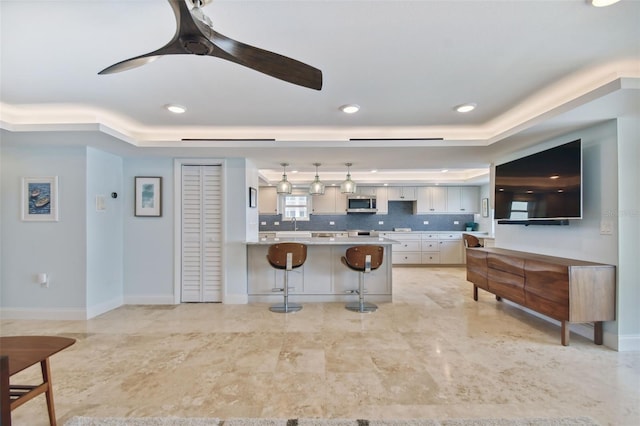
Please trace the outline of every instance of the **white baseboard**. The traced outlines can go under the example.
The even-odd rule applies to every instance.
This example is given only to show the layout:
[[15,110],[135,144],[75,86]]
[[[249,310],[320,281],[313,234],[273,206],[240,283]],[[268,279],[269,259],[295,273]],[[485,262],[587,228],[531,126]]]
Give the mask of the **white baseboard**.
[[5,319],[11,319],[44,320],[87,320],[87,311],[83,308],[2,308],[0,311],[0,318]]
[[623,352],[640,351],[640,335],[619,335],[618,338],[618,351]]
[[123,305],[123,297],[118,297],[111,300],[100,304],[94,305],[87,307],[86,312],[86,319],[90,319],[107,312],[117,308]]
[[223,303],[226,304],[248,304],[249,302],[248,295],[246,294],[226,294],[224,297]]
[[176,304],[174,300],[174,296],[172,295],[126,295],[124,298],[124,304],[129,305],[172,305]]

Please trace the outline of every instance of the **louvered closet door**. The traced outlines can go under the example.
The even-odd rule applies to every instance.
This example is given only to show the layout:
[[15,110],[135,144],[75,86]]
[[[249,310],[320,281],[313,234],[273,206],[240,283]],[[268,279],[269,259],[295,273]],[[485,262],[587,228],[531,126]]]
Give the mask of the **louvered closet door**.
[[182,298],[182,302],[222,302],[222,225],[221,166],[182,165],[182,172]]

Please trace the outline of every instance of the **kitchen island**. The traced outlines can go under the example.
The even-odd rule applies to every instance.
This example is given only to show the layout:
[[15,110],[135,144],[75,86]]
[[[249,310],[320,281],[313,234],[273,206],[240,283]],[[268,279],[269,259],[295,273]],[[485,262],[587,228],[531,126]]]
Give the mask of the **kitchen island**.
[[304,265],[289,272],[290,297],[292,302],[343,302],[357,300],[357,295],[346,292],[358,289],[358,273],[348,268],[340,261],[347,248],[357,245],[379,245],[384,247],[383,263],[378,269],[367,274],[365,280],[366,300],[373,302],[392,302],[392,245],[397,241],[380,237],[321,237],[285,238],[261,237],[259,241],[247,242],[248,270],[248,302],[261,302],[276,303],[282,300],[282,292],[273,292],[273,288],[282,288],[284,281],[283,271],[272,268],[266,258],[268,247],[274,243],[297,242],[307,245],[307,258]]

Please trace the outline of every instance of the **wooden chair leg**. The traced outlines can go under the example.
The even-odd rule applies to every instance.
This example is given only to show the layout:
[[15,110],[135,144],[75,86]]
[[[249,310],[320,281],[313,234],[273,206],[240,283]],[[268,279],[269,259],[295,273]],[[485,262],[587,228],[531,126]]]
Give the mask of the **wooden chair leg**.
[[11,426],[10,386],[9,379],[9,361],[7,356],[0,356],[0,424],[3,425]]
[[56,426],[56,419],[54,405],[52,384],[51,383],[51,376],[49,359],[47,358],[41,362],[41,366],[43,381],[46,385],[46,389],[45,394],[48,412],[50,424],[50,426]]

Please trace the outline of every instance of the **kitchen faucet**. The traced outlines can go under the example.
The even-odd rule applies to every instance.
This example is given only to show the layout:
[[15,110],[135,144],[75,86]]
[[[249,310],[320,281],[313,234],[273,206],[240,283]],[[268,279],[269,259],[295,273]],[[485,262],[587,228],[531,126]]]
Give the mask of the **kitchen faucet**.
[[292,220],[294,229],[292,230],[297,231],[297,221],[296,217],[293,217]]

